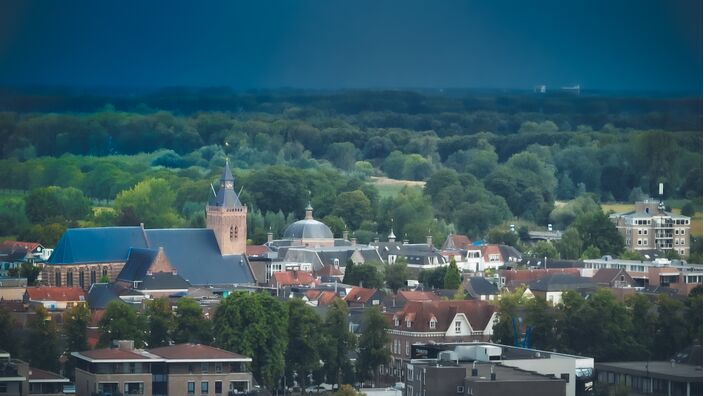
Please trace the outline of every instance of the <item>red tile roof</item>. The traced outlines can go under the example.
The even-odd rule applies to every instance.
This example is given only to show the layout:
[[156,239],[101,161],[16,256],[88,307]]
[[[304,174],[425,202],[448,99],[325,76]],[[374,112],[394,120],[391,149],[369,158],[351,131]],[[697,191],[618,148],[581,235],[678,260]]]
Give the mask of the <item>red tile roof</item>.
[[261,256],[269,252],[270,251],[268,247],[264,245],[247,245],[246,248],[246,255],[249,256]]
[[41,287],[28,287],[26,290],[27,295],[31,301],[85,301],[85,291],[77,287],[47,287],[43,286]]
[[148,352],[166,359],[181,360],[222,359],[220,360],[233,359],[250,359],[242,355],[206,345],[186,343],[187,344],[180,344],[149,349]]
[[435,294],[431,292],[421,291],[398,291],[398,295],[402,297],[408,301],[437,301],[442,299]]
[[282,272],[277,272],[273,274],[272,282],[273,286],[297,286],[306,285],[317,284],[318,282],[311,273],[302,271],[284,271]]
[[453,246],[457,249],[461,249],[465,248],[470,245],[471,245],[471,240],[465,235],[449,235],[448,238],[450,238]]
[[345,301],[349,303],[367,303],[377,291],[376,289],[370,289],[358,287],[353,287],[347,294],[344,298]]
[[317,274],[323,276],[339,276],[343,275],[339,268],[329,264],[324,266],[317,272]]
[[21,248],[31,252],[32,251],[41,245],[36,242],[26,242],[18,241],[4,240],[0,245],[0,249],[13,249]]
[[29,371],[29,381],[45,380],[56,380],[56,382],[69,382],[69,380],[55,373],[31,367],[30,366]]
[[493,245],[486,245],[482,246],[481,251],[482,249],[482,257],[483,255],[485,261],[487,261],[489,257],[489,255],[498,255],[501,261],[502,260],[503,260],[502,254],[500,249],[498,245],[491,244]]
[[507,270],[501,271],[501,276],[505,278],[507,286],[509,283],[518,284],[526,284],[545,277],[552,274],[580,275],[580,270],[577,268],[556,268],[554,269],[512,270]]
[[[463,313],[469,321],[474,331],[482,331],[487,327],[492,316],[496,310],[495,306],[485,301],[475,300],[460,300],[458,301],[409,301],[405,306],[403,310],[399,311],[393,316],[399,320],[399,329],[420,332],[425,332],[446,331],[450,326],[456,314]],[[433,316],[437,319],[436,329],[430,329],[430,320]],[[407,328],[405,321],[407,317],[411,320],[411,328]]]

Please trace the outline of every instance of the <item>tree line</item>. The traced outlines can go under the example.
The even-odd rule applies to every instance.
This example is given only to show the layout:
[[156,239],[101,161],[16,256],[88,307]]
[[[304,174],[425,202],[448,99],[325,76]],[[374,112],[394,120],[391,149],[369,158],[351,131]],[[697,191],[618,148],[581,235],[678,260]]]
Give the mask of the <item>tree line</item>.
[[[376,368],[388,361],[390,354],[387,344],[386,321],[377,307],[364,309],[362,320],[362,331],[359,337],[350,332],[347,304],[337,297],[330,305],[323,318],[301,299],[291,299],[285,302],[266,293],[235,292],[223,299],[215,309],[212,317],[206,317],[198,302],[189,298],[180,298],[172,308],[167,298],[158,298],[146,302],[142,310],[121,301],[114,301],[108,304],[98,324],[100,333],[97,347],[110,347],[115,340],[133,340],[136,348],[153,348],[174,343],[199,343],[215,346],[253,358],[250,369],[258,383],[269,389],[280,388],[285,375],[289,386],[296,381],[303,386],[322,383],[339,384],[361,382],[372,379]],[[49,314],[43,307],[36,308],[24,332],[18,334],[10,314],[0,308],[0,348],[26,360],[34,367],[55,371],[59,370],[59,356],[69,357],[71,352],[89,350],[87,331],[91,312],[82,304],[65,310],[61,325],[46,319]],[[355,365],[351,364],[347,354],[354,351],[359,354]],[[66,367],[68,375],[73,376],[73,362],[69,359]]]

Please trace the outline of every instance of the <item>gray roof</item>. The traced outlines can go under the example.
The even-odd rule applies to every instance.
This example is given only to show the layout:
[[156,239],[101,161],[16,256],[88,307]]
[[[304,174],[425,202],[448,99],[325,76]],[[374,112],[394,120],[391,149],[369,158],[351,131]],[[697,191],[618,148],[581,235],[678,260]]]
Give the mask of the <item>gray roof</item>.
[[[234,183],[234,178],[230,170],[229,161],[227,161],[222,175],[220,179],[220,187],[215,197],[209,201],[209,205],[221,207],[243,207],[233,187]],[[227,184],[231,184],[228,188]]]
[[[243,284],[254,283],[254,278],[245,255],[221,255],[214,233],[209,229],[150,229],[144,230],[140,227],[108,227],[100,228],[70,229],[65,232],[49,260],[49,264],[68,264],[114,262],[127,262],[131,249],[138,248],[142,249],[163,247],[166,255],[175,270],[186,280],[195,285],[232,284]],[[140,263],[148,259],[149,254],[143,251],[136,260]]]
[[190,284],[177,274],[160,272],[162,273],[156,273],[149,275],[145,275],[142,279],[142,283],[138,290],[189,290]]
[[107,283],[94,283],[89,290],[86,299],[89,309],[105,309],[110,302],[116,300],[123,301],[119,299],[119,291],[116,285]]
[[47,264],[68,264],[114,262],[124,262],[128,259],[129,248],[144,248],[148,247],[142,227],[102,227],[100,228],[74,228],[66,230],[57,244]]
[[467,290],[472,297],[478,297],[484,295],[497,295],[499,294],[497,286],[482,277],[469,277],[467,286]]
[[653,378],[672,379],[685,382],[702,382],[702,373],[701,369],[694,365],[684,364],[677,364],[673,365],[668,361],[635,361],[633,362],[607,362],[609,363],[596,362],[595,367],[597,371],[607,371],[630,374],[635,376],[639,376]]
[[590,278],[585,278],[580,276],[565,274],[551,274],[528,284],[529,288],[534,291],[555,291],[572,290],[595,289],[596,285],[592,282]]
[[328,226],[321,222],[313,219],[306,219],[297,221],[287,227],[283,234],[283,239],[332,239],[334,238],[333,234]]
[[149,240],[151,247],[163,247],[168,260],[181,277],[194,285],[215,285],[255,283],[255,281],[245,254],[239,255],[221,255],[214,233],[209,229],[156,229],[145,231]]

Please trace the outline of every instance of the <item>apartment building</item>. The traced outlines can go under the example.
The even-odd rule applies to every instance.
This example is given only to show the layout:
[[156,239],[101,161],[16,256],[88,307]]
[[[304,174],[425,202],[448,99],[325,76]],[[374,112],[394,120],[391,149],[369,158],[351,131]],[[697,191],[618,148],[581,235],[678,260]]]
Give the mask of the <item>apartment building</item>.
[[673,250],[682,257],[689,257],[690,247],[691,217],[678,215],[665,211],[664,203],[651,199],[646,200],[635,203],[635,210],[628,212],[610,214],[610,218],[624,238],[626,249],[641,252],[656,250],[661,251]]
[[251,358],[213,347],[197,344],[180,344],[144,350],[133,348],[133,341],[119,341],[117,348],[100,349],[71,353],[76,361],[76,393],[82,395],[152,395],[156,396],[177,395],[229,395],[246,394],[253,389],[252,373],[247,370],[246,364],[252,362]]

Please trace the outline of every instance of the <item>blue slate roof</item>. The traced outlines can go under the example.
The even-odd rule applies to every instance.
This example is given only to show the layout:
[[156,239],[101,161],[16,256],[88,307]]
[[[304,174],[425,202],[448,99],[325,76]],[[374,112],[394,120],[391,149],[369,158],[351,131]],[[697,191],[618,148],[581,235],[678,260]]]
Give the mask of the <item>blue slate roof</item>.
[[[144,230],[140,227],[109,227],[101,228],[70,229],[65,232],[49,260],[49,264],[69,264],[115,262],[127,262],[131,251],[135,249],[134,272],[148,261],[151,253],[144,250],[155,251],[163,247],[168,260],[182,278],[194,285],[215,285],[256,283],[245,255],[230,255],[222,256],[213,231],[209,229],[166,229]],[[125,273],[125,277],[136,276]]]
[[51,264],[68,264],[114,262],[123,262],[127,260],[130,248],[146,248],[147,246],[141,227],[103,227],[101,228],[76,228],[66,230],[57,244],[53,253],[47,262]]
[[167,258],[174,268],[182,278],[194,285],[214,285],[255,283],[254,279],[245,255],[230,255],[222,256],[213,231],[209,229],[145,229],[151,248],[163,247]]
[[143,280],[150,266],[158,254],[158,249],[151,249],[131,248],[130,251],[127,262],[119,274],[117,279],[131,282]]

